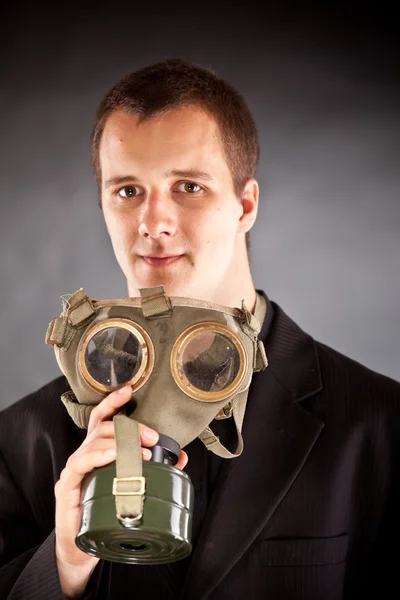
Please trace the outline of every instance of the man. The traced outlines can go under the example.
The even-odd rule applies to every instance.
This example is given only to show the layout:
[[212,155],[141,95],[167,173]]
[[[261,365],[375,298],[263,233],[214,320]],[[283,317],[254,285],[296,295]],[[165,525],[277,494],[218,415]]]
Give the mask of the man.
[[[253,376],[243,427],[244,452],[231,460],[216,457],[197,439],[181,451],[177,467],[188,471],[196,489],[193,531],[193,550],[188,559],[164,565],[138,566],[101,561],[80,551],[75,544],[80,518],[81,483],[86,473],[115,459],[116,450],[112,417],[132,397],[129,385],[108,395],[91,413],[87,431],[75,426],[58,397],[70,387],[63,376],[2,412],[0,422],[1,598],[169,598],[187,600],[221,600],[241,598],[319,599],[361,598],[365,593],[385,595],[387,588],[398,594],[396,538],[399,532],[400,384],[373,372],[309,337],[264,295],[268,308],[259,337],[265,344],[269,367]],[[259,191],[254,175],[258,158],[257,131],[245,102],[232,87],[208,70],[181,60],[168,60],[131,73],[110,91],[99,107],[93,137],[93,157],[101,206],[117,260],[126,278],[129,296],[139,296],[139,289],[163,284],[168,295],[194,298],[237,308],[243,301],[253,312],[257,297],[249,266],[246,238],[256,219]],[[211,422],[211,427],[227,447],[232,443],[232,419]],[[159,434],[142,425],[143,459],[148,459]]]

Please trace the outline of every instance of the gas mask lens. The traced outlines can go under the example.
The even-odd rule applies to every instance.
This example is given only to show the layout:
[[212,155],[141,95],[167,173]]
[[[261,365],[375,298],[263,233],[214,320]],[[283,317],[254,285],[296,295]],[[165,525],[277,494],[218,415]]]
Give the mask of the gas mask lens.
[[134,391],[140,388],[147,381],[154,364],[154,350],[149,336],[140,326],[126,319],[111,319],[102,322],[91,329],[82,341],[78,357],[79,365],[81,373],[93,390],[100,392],[110,392],[126,384],[131,385]]
[[182,391],[194,399],[212,402],[223,400],[233,394],[242,384],[247,368],[247,356],[240,338],[229,328],[221,324],[211,323],[204,323],[194,325],[181,334],[175,344],[171,356],[171,368],[175,381]]

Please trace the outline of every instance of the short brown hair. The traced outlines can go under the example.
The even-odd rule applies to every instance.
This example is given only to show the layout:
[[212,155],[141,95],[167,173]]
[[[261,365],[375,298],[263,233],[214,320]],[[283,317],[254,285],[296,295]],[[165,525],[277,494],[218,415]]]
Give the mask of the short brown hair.
[[125,76],[111,88],[98,107],[92,138],[92,160],[99,191],[99,199],[101,205],[101,171],[99,157],[99,148],[103,131],[107,120],[111,113],[121,108],[129,114],[140,114],[140,123],[158,114],[177,108],[198,106],[207,112],[215,121],[219,127],[224,154],[231,172],[235,193],[240,199],[246,180],[254,176],[259,157],[259,147],[257,130],[251,113],[244,99],[229,83],[218,77],[213,71],[186,60],[171,58],[142,68]]

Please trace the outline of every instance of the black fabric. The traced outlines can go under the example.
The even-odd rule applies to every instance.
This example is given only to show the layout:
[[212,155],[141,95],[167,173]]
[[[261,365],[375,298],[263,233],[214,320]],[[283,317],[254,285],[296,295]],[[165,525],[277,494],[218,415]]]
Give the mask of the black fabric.
[[[148,600],[227,600],[247,598],[331,600],[394,596],[400,594],[397,573],[398,555],[392,549],[399,534],[400,473],[400,384],[374,372],[313,339],[292,322],[274,302],[274,317],[265,343],[269,367],[253,376],[243,428],[244,452],[236,459],[215,461],[197,440],[187,449],[191,459],[187,467],[196,489],[194,547],[190,560],[165,565],[135,566],[100,561],[85,593],[85,600],[116,600],[143,596]],[[0,600],[62,600],[54,553],[54,485],[68,457],[80,444],[85,433],[75,427],[59,397],[69,386],[62,376],[0,413]],[[229,440],[228,421],[215,424]]]

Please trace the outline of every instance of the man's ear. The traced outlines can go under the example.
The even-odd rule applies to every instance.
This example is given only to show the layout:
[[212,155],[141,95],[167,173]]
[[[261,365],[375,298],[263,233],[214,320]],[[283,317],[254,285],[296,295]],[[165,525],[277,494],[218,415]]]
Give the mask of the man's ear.
[[241,196],[242,212],[239,223],[239,230],[243,233],[247,233],[253,226],[257,216],[259,195],[259,187],[258,182],[253,178],[251,178],[246,181]]

